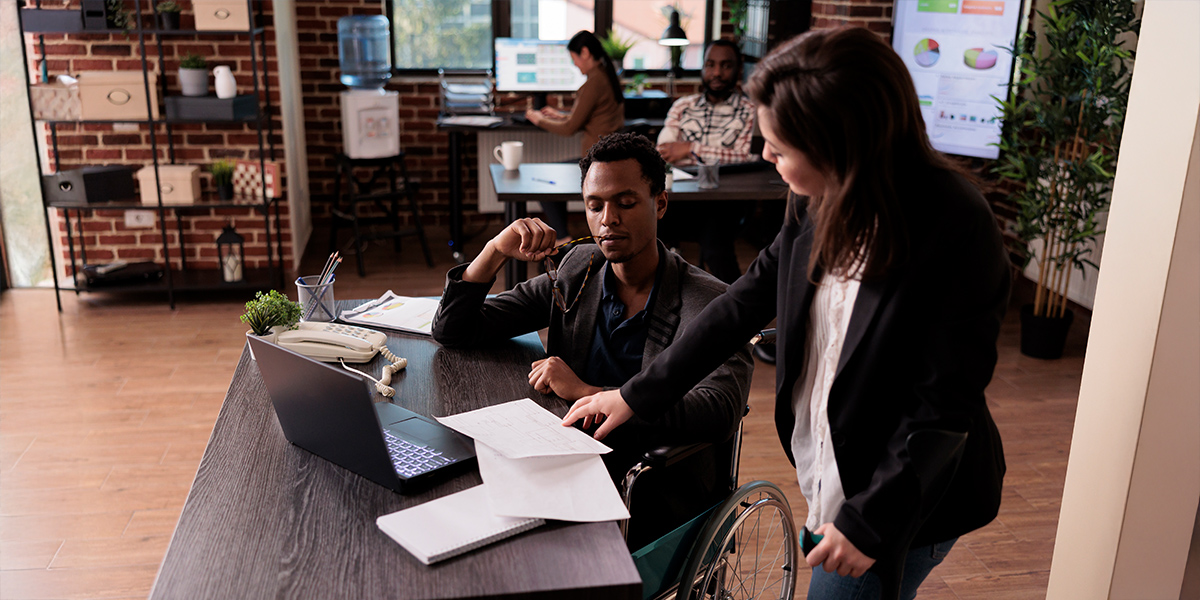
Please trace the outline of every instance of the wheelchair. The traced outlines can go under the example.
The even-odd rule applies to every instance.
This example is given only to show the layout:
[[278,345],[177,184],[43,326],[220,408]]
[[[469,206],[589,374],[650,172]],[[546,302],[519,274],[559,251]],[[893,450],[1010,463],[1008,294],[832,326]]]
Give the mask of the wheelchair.
[[[646,452],[625,476],[621,490],[627,509],[636,517],[634,500],[640,498],[638,484],[650,473],[676,469],[706,452],[728,458],[728,480],[721,491],[729,495],[706,510],[654,540],[632,551],[634,561],[643,579],[643,598],[659,600],[731,600],[743,598],[772,598],[790,600],[794,594],[799,553],[797,531],[788,500],[775,484],[764,481],[753,481],[737,487],[742,430],[740,425],[733,437],[723,444],[698,444],[662,447]],[[631,520],[621,522],[621,530],[627,541],[631,540]],[[661,498],[648,498],[645,502],[657,502]]]

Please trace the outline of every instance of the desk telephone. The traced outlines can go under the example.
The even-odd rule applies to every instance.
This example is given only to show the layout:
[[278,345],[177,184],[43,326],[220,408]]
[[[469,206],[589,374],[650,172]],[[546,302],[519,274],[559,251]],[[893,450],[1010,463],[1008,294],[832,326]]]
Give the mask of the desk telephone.
[[[296,329],[279,333],[277,340],[279,346],[323,362],[339,362],[346,369],[366,377],[375,383],[378,391],[386,397],[394,396],[394,390],[389,385],[392,374],[407,367],[407,359],[396,356],[386,346],[387,336],[383,333],[369,329],[335,323],[301,322]],[[345,363],[365,363],[371,361],[377,353],[381,353],[391,364],[384,366],[381,379],[376,379],[361,371],[348,367]]]

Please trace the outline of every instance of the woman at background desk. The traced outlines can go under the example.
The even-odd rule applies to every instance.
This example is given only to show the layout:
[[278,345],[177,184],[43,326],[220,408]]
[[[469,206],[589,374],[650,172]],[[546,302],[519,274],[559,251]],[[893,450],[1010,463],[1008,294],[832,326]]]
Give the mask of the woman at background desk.
[[[574,64],[587,78],[577,92],[573,109],[569,114],[547,106],[539,110],[528,109],[525,114],[529,122],[540,128],[557,135],[570,136],[581,130],[583,134],[580,156],[584,156],[600,137],[620,131],[624,125],[624,98],[615,67],[599,41],[590,31],[579,31],[568,43],[567,48]],[[549,225],[555,230],[559,243],[564,243],[572,239],[567,228],[567,207],[565,203],[545,202],[542,207]]]
[[[929,144],[913,82],[903,62],[886,43],[865,28],[810,32],[784,44],[760,62],[748,86],[766,144],[763,152],[792,191],[782,231],[742,277],[711,303],[673,345],[623,387],[578,399],[563,424],[581,419],[600,439],[634,414],[652,420],[668,408],[661,399],[678,397],[772,320],[777,319],[776,427],[809,508],[801,543],[813,572],[808,598],[914,598],[919,585],[961,535],[986,525],[997,515],[1005,466],[1000,437],[983,396],[996,364],[996,341],[1009,296],[1010,268],[994,216],[977,188]],[[967,434],[957,471],[942,468],[949,453],[910,452],[909,435],[935,436]],[[945,487],[927,485],[941,477]]]

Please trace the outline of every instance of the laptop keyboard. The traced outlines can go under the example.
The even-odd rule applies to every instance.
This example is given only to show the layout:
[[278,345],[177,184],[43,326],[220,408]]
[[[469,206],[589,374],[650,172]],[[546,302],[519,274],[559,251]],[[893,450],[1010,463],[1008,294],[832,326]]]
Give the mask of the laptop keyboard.
[[409,478],[422,474],[455,462],[456,459],[449,459],[443,456],[441,452],[428,447],[411,443],[396,436],[389,431],[384,430],[385,441],[396,472],[402,476]]

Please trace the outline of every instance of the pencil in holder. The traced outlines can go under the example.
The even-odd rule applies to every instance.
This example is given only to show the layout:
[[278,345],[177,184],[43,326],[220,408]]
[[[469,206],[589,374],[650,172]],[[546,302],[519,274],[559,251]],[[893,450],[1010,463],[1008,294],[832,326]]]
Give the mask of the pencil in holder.
[[326,283],[320,283],[320,276],[313,276],[299,277],[296,281],[298,300],[302,307],[302,321],[330,322],[336,320],[336,308],[333,287],[335,277],[331,275]]

